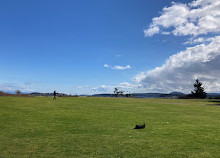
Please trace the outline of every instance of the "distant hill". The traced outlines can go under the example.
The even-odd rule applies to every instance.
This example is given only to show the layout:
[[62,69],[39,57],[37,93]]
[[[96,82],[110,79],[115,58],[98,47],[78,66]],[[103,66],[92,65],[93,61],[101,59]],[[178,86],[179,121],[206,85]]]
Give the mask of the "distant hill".
[[91,96],[95,97],[115,97],[115,95],[113,94],[95,94]]
[[160,98],[160,97],[162,93],[135,93],[131,95],[134,95],[135,98]]
[[168,94],[173,95],[185,95],[185,94],[181,92],[177,92],[175,91]]
[[207,98],[214,99],[220,99],[220,93],[207,93]]

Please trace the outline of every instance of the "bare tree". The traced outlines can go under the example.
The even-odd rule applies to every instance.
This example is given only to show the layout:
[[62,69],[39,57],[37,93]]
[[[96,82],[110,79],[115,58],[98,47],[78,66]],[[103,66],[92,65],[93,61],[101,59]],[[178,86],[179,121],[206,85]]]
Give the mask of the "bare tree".
[[114,91],[115,96],[118,97],[119,93],[118,88],[115,88]]

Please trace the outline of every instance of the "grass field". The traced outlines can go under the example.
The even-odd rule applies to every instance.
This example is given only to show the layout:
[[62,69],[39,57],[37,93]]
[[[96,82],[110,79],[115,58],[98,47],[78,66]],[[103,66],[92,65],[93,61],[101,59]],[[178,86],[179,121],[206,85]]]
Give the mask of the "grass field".
[[[123,98],[95,98],[89,97],[67,98],[58,98],[57,100],[47,97],[0,97],[0,158],[16,157],[57,157],[61,158],[70,157],[140,157],[160,158],[195,157],[202,158],[200,157],[220,158],[220,107],[218,102],[210,102],[210,100],[188,100],[166,99],[145,99]],[[136,130],[133,129],[136,124],[141,124],[146,123],[146,129]]]

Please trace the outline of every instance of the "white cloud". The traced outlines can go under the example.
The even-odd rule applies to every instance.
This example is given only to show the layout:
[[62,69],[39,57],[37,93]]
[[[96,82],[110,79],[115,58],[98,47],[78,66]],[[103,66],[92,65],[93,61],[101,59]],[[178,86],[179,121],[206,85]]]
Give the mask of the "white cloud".
[[213,37],[209,38],[200,37],[198,38],[189,38],[189,40],[182,44],[196,44],[210,42],[213,40]]
[[[196,0],[191,3],[186,4],[178,3],[174,3],[169,7],[167,7],[163,8],[162,13],[159,17],[153,17],[152,22],[149,27],[145,30],[144,29],[145,36],[151,36],[155,34],[160,33],[160,31],[163,35],[165,31],[166,34],[172,33],[176,36],[182,36],[191,35],[195,36],[202,35],[210,33],[220,33],[220,1],[218,0]],[[168,32],[167,29],[171,29]]]
[[104,67],[108,68],[110,66],[108,64],[104,64]]
[[193,44],[202,43],[206,40],[202,37],[201,37],[194,39],[195,38],[190,38],[189,40],[182,44]]
[[141,88],[141,85],[137,84],[132,84],[127,82],[123,82],[118,85],[120,86],[116,86],[120,88],[130,89]]
[[89,88],[89,86],[75,86],[76,89],[85,89]]
[[174,91],[191,92],[189,91],[193,89],[192,85],[195,79],[199,77],[206,87],[206,90],[212,92],[220,92],[220,68],[219,70],[220,64],[220,35],[212,38],[210,43],[206,44],[202,44],[192,47],[186,48],[186,50],[180,52],[170,57],[166,62],[166,63],[161,66],[147,72],[143,72],[135,76],[135,81],[140,84],[146,89],[153,91],[158,91],[162,92],[163,91],[167,92]]
[[164,31],[160,33],[164,34],[162,35],[170,35],[172,33]]
[[129,65],[125,66],[115,66],[111,69],[121,70],[130,69],[132,67]]
[[130,65],[124,66],[115,65],[117,66],[111,66],[107,64],[105,64],[104,67],[109,68],[116,70],[122,70],[131,69],[131,66]]
[[148,28],[150,29],[144,30],[145,36],[151,36],[157,33],[159,33],[160,30],[158,26],[154,26],[152,27]]

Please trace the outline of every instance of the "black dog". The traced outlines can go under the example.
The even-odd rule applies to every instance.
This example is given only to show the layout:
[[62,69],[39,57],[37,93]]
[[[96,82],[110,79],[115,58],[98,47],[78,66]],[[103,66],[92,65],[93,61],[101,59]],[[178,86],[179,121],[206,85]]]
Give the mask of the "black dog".
[[136,125],[134,129],[141,129],[145,128],[145,122],[144,125]]

